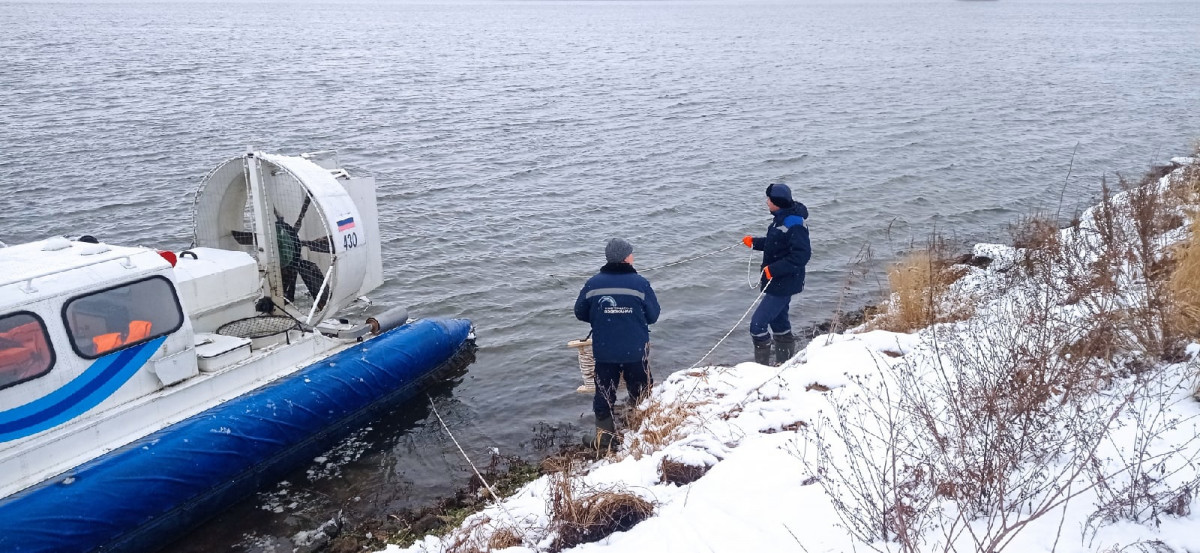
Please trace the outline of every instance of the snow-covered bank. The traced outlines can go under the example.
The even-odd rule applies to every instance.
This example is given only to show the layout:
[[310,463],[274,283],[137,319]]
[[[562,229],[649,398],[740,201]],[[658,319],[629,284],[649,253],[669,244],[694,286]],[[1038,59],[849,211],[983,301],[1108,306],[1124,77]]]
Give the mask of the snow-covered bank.
[[[949,301],[973,305],[971,316],[906,334],[867,329],[818,337],[782,368],[750,363],[677,372],[657,386],[636,431],[626,432],[621,453],[564,474],[541,477],[502,502],[468,518],[458,532],[446,537],[429,536],[407,549],[391,546],[386,551],[434,552],[487,550],[540,551],[557,550],[565,486],[579,496],[595,490],[632,494],[653,504],[653,515],[628,530],[570,549],[574,551],[924,551],[1199,551],[1200,405],[1194,398],[1200,346],[1169,337],[1159,273],[1172,245],[1189,239],[1184,206],[1176,189],[1195,160],[1179,158],[1180,168],[1147,187],[1160,199],[1155,216],[1139,220],[1149,196],[1127,191],[1082,214],[1074,227],[1052,232],[1026,250],[997,245],[977,245],[975,254],[994,259],[986,269],[970,268],[951,288]],[[706,469],[681,480],[672,474],[687,466]],[[512,539],[494,540],[497,530]]]

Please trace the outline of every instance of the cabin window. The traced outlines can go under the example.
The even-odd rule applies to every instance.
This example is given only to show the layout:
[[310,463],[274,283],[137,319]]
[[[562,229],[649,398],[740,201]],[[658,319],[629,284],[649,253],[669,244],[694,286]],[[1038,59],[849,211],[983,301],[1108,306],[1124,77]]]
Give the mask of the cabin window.
[[54,363],[55,356],[44,324],[38,316],[28,311],[0,316],[0,388],[11,386],[43,375],[50,371]]
[[151,277],[142,280],[71,299],[64,307],[64,317],[75,351],[83,357],[93,359],[117,350],[142,343],[173,332],[182,326],[183,316],[178,298],[170,281],[162,277]]

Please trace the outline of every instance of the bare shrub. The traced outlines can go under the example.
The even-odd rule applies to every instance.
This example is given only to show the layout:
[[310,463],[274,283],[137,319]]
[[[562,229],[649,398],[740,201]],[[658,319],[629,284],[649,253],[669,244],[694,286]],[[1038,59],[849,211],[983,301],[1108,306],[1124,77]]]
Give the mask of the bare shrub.
[[[1000,551],[1027,522],[1040,518],[1074,495],[1071,483],[1078,481],[1117,418],[1126,409],[1127,398],[1116,390],[1097,398],[1096,392],[1105,386],[1089,359],[1058,356],[1059,345],[1076,337],[1078,331],[1051,319],[1049,305],[1032,301],[1017,310],[982,318],[959,330],[961,334],[937,333],[932,344],[935,354],[930,375],[900,374],[901,408],[913,414],[914,430],[931,437],[920,455],[929,472],[927,486],[953,492],[947,498],[956,505],[955,517],[941,527],[946,544],[965,531],[979,551]],[[983,518],[989,523],[973,528],[970,521]]]
[[828,335],[827,342],[832,339],[834,335],[859,324],[875,315],[874,307],[870,306],[847,313],[846,308],[846,301],[852,292],[874,275],[876,287],[882,291],[882,285],[878,280],[878,275],[871,269],[874,265],[874,255],[870,243],[865,243],[848,264],[845,278],[839,291],[837,301],[828,324],[814,326],[809,337],[815,336],[819,333],[824,333]]
[[[968,540],[972,551],[1001,552],[1027,524],[1052,512],[1088,488],[1097,453],[1131,403],[1131,388],[1156,374],[1149,371],[1138,377],[1113,382],[1090,360],[1059,355],[1060,345],[1076,332],[1046,316],[1054,310],[1030,313],[1036,302],[1021,309],[976,319],[932,334],[924,362],[898,365],[893,373],[859,383],[863,396],[839,396],[837,411],[823,416],[816,430],[826,472],[820,480],[848,528],[863,542],[889,541],[903,551],[956,551],[960,539]],[[838,463],[835,445],[848,453]],[[917,373],[917,366],[929,367],[930,373]]]
[[1109,347],[1083,347],[1083,353],[1109,358],[1114,350],[1140,349],[1159,357],[1175,355],[1178,348],[1177,334],[1169,325],[1174,307],[1167,282],[1173,265],[1162,244],[1162,234],[1180,219],[1170,216],[1178,211],[1172,202],[1176,196],[1165,193],[1158,185],[1159,171],[1154,171],[1136,184],[1124,179],[1119,180],[1120,195],[1114,196],[1105,178],[1100,181],[1100,202],[1078,218],[1078,224],[1059,230],[1047,218],[1035,215],[1023,219],[1013,230],[1014,244],[1023,248],[1018,276],[1053,295],[1057,304],[1075,306],[1098,325],[1090,339],[1101,337],[1110,340]]
[[[1193,163],[1181,169],[1176,175],[1174,181],[1175,185],[1172,188],[1182,194],[1185,201],[1184,203],[1195,203],[1195,199],[1200,195],[1200,164]],[[1193,155],[1200,159],[1200,146],[1193,154]]]
[[[1061,230],[1044,217],[1030,216],[1014,228],[1014,242],[1023,249],[1017,271],[1007,275],[998,300],[966,322],[932,327],[924,334],[926,347],[905,355],[901,363],[832,393],[837,410],[821,414],[813,430],[819,458],[817,479],[826,490],[848,531],[874,550],[1001,552],[1031,522],[1055,513],[1081,494],[1095,492],[1102,501],[1088,531],[1114,519],[1151,522],[1186,510],[1200,481],[1178,481],[1185,466],[1195,465],[1195,434],[1163,447],[1160,441],[1183,422],[1165,415],[1184,377],[1157,360],[1175,346],[1167,325],[1172,307],[1164,286],[1168,269],[1160,236],[1172,226],[1171,206],[1150,177],[1134,187],[1122,181],[1123,194],[1112,196],[1106,182],[1101,183],[1102,202],[1079,217],[1078,224]],[[1121,425],[1137,426],[1132,447],[1118,439]]]
[[922,537],[928,524],[932,498],[923,495],[913,482],[921,482],[919,462],[907,454],[913,438],[903,431],[910,426],[905,413],[893,407],[892,387],[883,379],[853,377],[860,394],[845,387],[838,389],[837,408],[827,413],[821,411],[813,426],[802,427],[801,432],[810,432],[816,446],[816,473],[808,477],[821,485],[850,534],[862,543],[871,544],[881,541],[897,544],[903,552],[921,551]]
[[1160,540],[1150,540],[1148,541],[1141,541],[1131,544],[1123,546],[1117,546],[1115,545],[1101,551],[1101,553],[1176,553],[1176,550]]
[[1160,244],[1161,233],[1171,229],[1178,220],[1169,216],[1173,211],[1164,204],[1164,195],[1156,184],[1162,175],[1161,169],[1154,169],[1135,185],[1121,179],[1121,185],[1127,199],[1126,213],[1134,229],[1130,240],[1135,274],[1140,272],[1145,284],[1144,299],[1130,306],[1133,317],[1132,329],[1142,347],[1154,355],[1161,356],[1168,351],[1175,338],[1170,324],[1172,304],[1169,297],[1170,264]]
[[1094,535],[1102,524],[1124,520],[1142,523],[1152,522],[1157,525],[1163,516],[1183,517],[1190,514],[1190,505],[1200,484],[1200,478],[1194,473],[1195,445],[1200,436],[1175,435],[1172,440],[1162,440],[1163,436],[1181,427],[1189,418],[1169,412],[1170,402],[1164,402],[1181,384],[1180,380],[1163,378],[1156,375],[1138,380],[1141,385],[1131,391],[1129,415],[1132,439],[1112,444],[1117,465],[1124,468],[1116,474],[1097,460],[1091,475],[1098,496],[1097,509],[1087,520],[1087,531]]
[[1054,220],[1041,213],[1035,213],[1021,218],[1009,228],[1013,247],[1026,251],[1021,259],[1028,273],[1034,270],[1033,264],[1038,261],[1054,261],[1054,256],[1046,257],[1046,254],[1053,254],[1061,244],[1058,226]]
[[[1193,339],[1200,338],[1200,213],[1195,207],[1200,201],[1200,164],[1193,164],[1181,169],[1172,181],[1169,193],[1175,201],[1187,207],[1179,211],[1186,211],[1190,221],[1188,238],[1174,247],[1172,258],[1174,262],[1170,269],[1166,287],[1172,309],[1170,313],[1169,325],[1172,332]],[[1195,154],[1200,157],[1200,146]]]

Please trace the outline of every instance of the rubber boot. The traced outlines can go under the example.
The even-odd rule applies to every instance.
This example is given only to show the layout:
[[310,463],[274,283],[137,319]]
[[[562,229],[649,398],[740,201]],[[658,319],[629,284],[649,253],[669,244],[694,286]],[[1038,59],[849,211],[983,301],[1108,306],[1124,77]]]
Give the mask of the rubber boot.
[[603,455],[616,450],[617,446],[614,440],[616,436],[614,420],[611,417],[606,419],[597,419],[596,424],[596,429],[594,435],[585,435],[583,439],[583,444],[597,451],[598,454]]
[[796,344],[795,336],[790,332],[785,334],[775,335],[774,337],[776,365],[782,365],[794,356]]
[[770,365],[772,344],[770,340],[760,341],[756,340],[753,342],[754,346],[754,358],[756,363],[763,365]]
[[599,455],[603,456],[616,450],[617,446],[615,441],[616,435],[614,420],[610,417],[605,419],[597,419],[596,424],[596,436],[593,445]]

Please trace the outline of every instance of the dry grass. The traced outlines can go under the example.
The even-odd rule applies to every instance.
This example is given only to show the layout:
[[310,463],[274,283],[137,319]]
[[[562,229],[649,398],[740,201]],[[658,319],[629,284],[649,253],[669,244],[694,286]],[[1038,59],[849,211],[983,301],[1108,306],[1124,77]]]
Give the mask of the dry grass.
[[558,536],[551,547],[551,551],[561,551],[581,544],[596,542],[616,532],[627,531],[653,514],[653,505],[648,501],[628,492],[608,491],[596,491],[583,496],[570,503],[566,510],[555,514],[555,522],[558,526]]
[[596,542],[616,532],[628,530],[653,514],[654,504],[626,490],[617,488],[599,489],[583,485],[580,479],[573,476],[572,466],[568,465],[562,471],[551,476],[551,496],[549,505],[550,525],[557,535],[550,547],[550,552],[557,552],[586,543]]
[[693,482],[704,476],[711,467],[707,465],[702,465],[698,466],[680,462],[664,457],[660,463],[659,468],[659,476],[660,482],[682,486]]
[[[1189,239],[1178,245],[1174,251],[1175,265],[1168,280],[1168,288],[1174,308],[1170,322],[1173,330],[1184,336],[1194,339],[1200,336],[1200,212],[1192,211],[1189,215],[1191,220]],[[1194,205],[1200,202],[1200,167],[1192,165],[1173,188],[1177,200],[1187,205]]]
[[1189,239],[1181,244],[1175,252],[1175,268],[1170,276],[1168,285],[1174,307],[1171,323],[1174,329],[1182,335],[1194,338],[1200,335],[1200,214],[1194,214],[1190,227],[1191,235]]
[[888,268],[888,281],[895,298],[894,309],[890,312],[893,330],[904,331],[928,326],[935,318],[934,313],[938,296],[933,276],[936,272],[931,255],[926,251],[908,253],[902,260]]
[[965,274],[965,269],[952,264],[946,242],[940,236],[934,236],[925,249],[910,252],[888,268],[887,276],[892,298],[888,311],[874,321],[874,325],[882,329],[900,332],[908,332],[940,322],[963,319],[970,314],[959,307],[951,306],[947,300],[950,286]]
[[630,434],[626,444],[627,451],[636,459],[640,459],[641,455],[651,453],[684,437],[683,424],[696,410],[703,403],[696,401],[685,401],[668,403],[657,397],[650,397],[640,402],[630,413],[628,427],[638,431]]
[[464,526],[448,534],[444,539],[444,552],[449,553],[487,553],[506,549],[526,544],[521,531],[510,522],[497,524],[494,520],[486,516],[481,516],[473,519]]
[[500,527],[490,537],[487,544],[488,550],[501,550],[521,545],[523,543],[520,535],[515,529],[507,527]]

